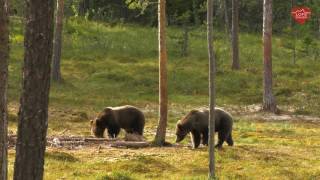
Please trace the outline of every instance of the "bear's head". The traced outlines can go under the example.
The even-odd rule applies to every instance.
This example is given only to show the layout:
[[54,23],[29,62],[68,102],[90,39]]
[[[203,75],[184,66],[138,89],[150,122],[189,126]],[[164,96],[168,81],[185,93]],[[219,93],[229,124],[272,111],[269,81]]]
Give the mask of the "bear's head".
[[108,123],[112,118],[113,120],[113,110],[109,108],[105,108],[95,119],[90,121],[91,125],[91,133],[96,137],[103,138],[104,136],[104,132],[107,127],[109,123]]
[[178,124],[176,126],[176,143],[180,142],[185,138],[188,133],[187,129],[186,131],[182,124],[181,125],[179,121]]
[[195,116],[197,112],[196,110],[193,110],[186,115],[183,119],[177,122],[176,129],[176,143],[181,142],[187,135],[191,130],[193,121],[196,117]]

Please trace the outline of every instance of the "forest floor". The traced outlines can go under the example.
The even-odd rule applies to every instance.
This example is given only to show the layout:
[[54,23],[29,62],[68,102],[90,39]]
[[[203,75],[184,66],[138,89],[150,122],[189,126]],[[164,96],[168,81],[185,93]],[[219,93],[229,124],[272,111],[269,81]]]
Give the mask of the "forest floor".
[[[305,120],[301,115],[297,120],[296,115],[288,114],[274,115],[253,110],[256,104],[245,108],[247,112],[236,113],[234,106],[228,110],[233,113],[235,121],[234,133],[235,146],[231,147],[225,145],[222,150],[216,150],[217,174],[220,179],[276,179],[320,179],[320,118],[308,116]],[[181,144],[170,147],[120,148],[111,147],[109,143],[96,143],[88,145],[75,143],[61,146],[53,145],[47,147],[45,170],[45,179],[162,179],[206,179],[207,175],[208,156],[207,147],[202,146],[198,149],[192,149],[189,136]],[[51,139],[55,137],[73,137],[77,136],[90,137],[89,116],[82,112],[51,109],[49,117],[49,135]],[[156,106],[143,109],[148,118],[145,130],[145,136],[148,141],[152,141],[156,131]],[[174,142],[175,137],[174,130],[174,124],[169,123],[167,134],[167,142]],[[10,178],[12,175],[14,149],[10,148],[9,152],[10,162]],[[16,121],[10,121],[10,133],[15,134]],[[181,118],[185,111],[175,112],[175,120]],[[17,109],[16,105],[10,105],[10,111],[13,115]],[[118,139],[124,138],[123,131]]]
[[[295,64],[291,60],[290,37],[276,33],[273,37],[273,68],[274,94],[282,112],[279,116],[261,112],[258,104],[262,102],[262,63],[261,34],[240,32],[240,56],[241,70],[231,71],[229,43],[223,31],[215,30],[215,42],[217,62],[217,104],[232,113],[235,119],[234,132],[235,147],[226,146],[220,151],[216,150],[217,176],[222,179],[320,179],[320,87],[320,63],[314,54],[306,49],[302,39],[297,38],[296,45],[297,51]],[[106,23],[88,21],[78,18],[70,18],[64,25],[62,59],[62,75],[64,80],[62,84],[51,83],[48,136],[52,137],[63,136],[71,137],[78,136],[90,137],[89,120],[95,117],[103,107],[129,104],[139,107],[144,111],[147,121],[144,135],[148,141],[153,141],[158,119],[158,64],[157,29],[153,27],[145,27],[123,24],[112,26]],[[82,179],[86,180],[96,179],[100,180],[115,179],[123,180],[136,179],[206,179],[208,170],[208,148],[191,149],[189,136],[178,146],[161,148],[151,147],[139,149],[106,147],[101,149],[98,145],[77,148],[47,147],[45,163],[45,179]],[[167,142],[175,142],[175,125],[189,110],[208,104],[208,66],[205,27],[194,28],[190,33],[189,57],[181,57],[181,41],[183,30],[172,26],[168,30],[168,81],[169,105]],[[9,97],[9,130],[11,135],[16,134],[18,117],[19,97],[21,89],[23,50],[23,19],[14,16],[11,20],[11,31],[10,38],[11,46],[8,93]],[[13,147],[9,151],[9,175],[12,180],[15,151]],[[120,139],[125,136],[121,132]]]

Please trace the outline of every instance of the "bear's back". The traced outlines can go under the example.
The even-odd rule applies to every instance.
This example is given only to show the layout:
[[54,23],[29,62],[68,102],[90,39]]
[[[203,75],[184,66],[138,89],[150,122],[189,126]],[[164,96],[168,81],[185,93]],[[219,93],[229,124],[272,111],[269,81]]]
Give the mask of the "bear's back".
[[[231,124],[233,123],[233,119],[231,114],[221,108],[215,108],[215,124],[216,126],[220,126],[221,123],[226,123]],[[209,113],[210,113],[209,109],[205,108],[201,108],[203,109],[198,109],[198,112],[203,115],[201,115],[201,120],[204,121],[204,120],[208,122],[209,120]],[[222,121],[224,122],[221,122]]]
[[137,110],[139,109],[131,105],[122,105],[124,106],[110,107],[106,107],[116,111],[119,110],[123,110],[132,109]]

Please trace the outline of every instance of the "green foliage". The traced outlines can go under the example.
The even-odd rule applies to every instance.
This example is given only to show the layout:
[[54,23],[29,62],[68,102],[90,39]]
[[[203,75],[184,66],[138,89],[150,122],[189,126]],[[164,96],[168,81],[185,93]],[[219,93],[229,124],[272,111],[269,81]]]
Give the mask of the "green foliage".
[[[52,84],[51,97],[51,105],[76,107],[83,103],[98,109],[107,105],[134,104],[157,103],[158,93],[157,29],[131,25],[124,25],[110,26],[110,24],[87,21],[80,18],[70,18],[65,25],[63,50],[62,73],[66,83],[62,85]],[[291,37],[283,36],[274,36],[273,58],[274,62],[274,91],[279,104],[293,106],[300,112],[304,111],[313,114],[319,114],[319,78],[318,70],[320,66],[319,61],[313,59],[317,51],[312,50],[312,43],[307,56],[303,51],[304,41],[297,39],[297,64],[293,65],[291,58],[291,49],[283,45]],[[217,104],[245,104],[262,103],[262,62],[261,37],[257,34],[241,33],[240,38],[240,55],[242,67],[241,71],[231,71],[229,47],[224,33],[215,32],[215,43],[218,67],[217,72]],[[172,37],[183,33],[177,28],[168,28],[168,52],[169,58],[168,69],[170,103],[176,104],[201,105],[207,104],[208,89],[207,80],[207,73],[208,69],[205,27],[190,30],[189,47],[189,57],[181,58],[179,43]],[[23,44],[22,25],[20,19],[12,18],[12,33],[10,37],[12,43],[10,71],[9,92],[10,101],[18,101],[21,82],[21,63],[23,52]]]

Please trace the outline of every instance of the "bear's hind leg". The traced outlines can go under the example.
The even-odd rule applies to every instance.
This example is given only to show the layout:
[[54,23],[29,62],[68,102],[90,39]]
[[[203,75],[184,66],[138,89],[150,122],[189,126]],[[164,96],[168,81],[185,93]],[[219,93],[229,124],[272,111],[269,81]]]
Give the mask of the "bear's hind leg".
[[198,147],[200,144],[201,138],[201,134],[200,133],[196,131],[192,131],[191,133],[192,137],[193,148],[198,148]]
[[227,137],[227,134],[222,130],[218,132],[218,144],[214,147],[218,148],[222,148],[222,146]]
[[232,134],[231,132],[226,140],[226,142],[227,142],[229,146],[233,146],[234,144],[232,136]]
[[207,146],[208,144],[208,130],[207,130],[203,132],[202,133],[202,144]]
[[143,134],[145,123],[145,119],[143,114],[141,114],[143,113],[139,114],[139,116],[137,116],[135,120],[133,125],[131,126],[133,127],[132,131],[134,132],[131,132],[142,136],[143,136]]
[[142,136],[143,134],[144,128],[144,124],[143,124],[139,123],[141,124],[136,125],[133,130],[133,133],[137,134]]

